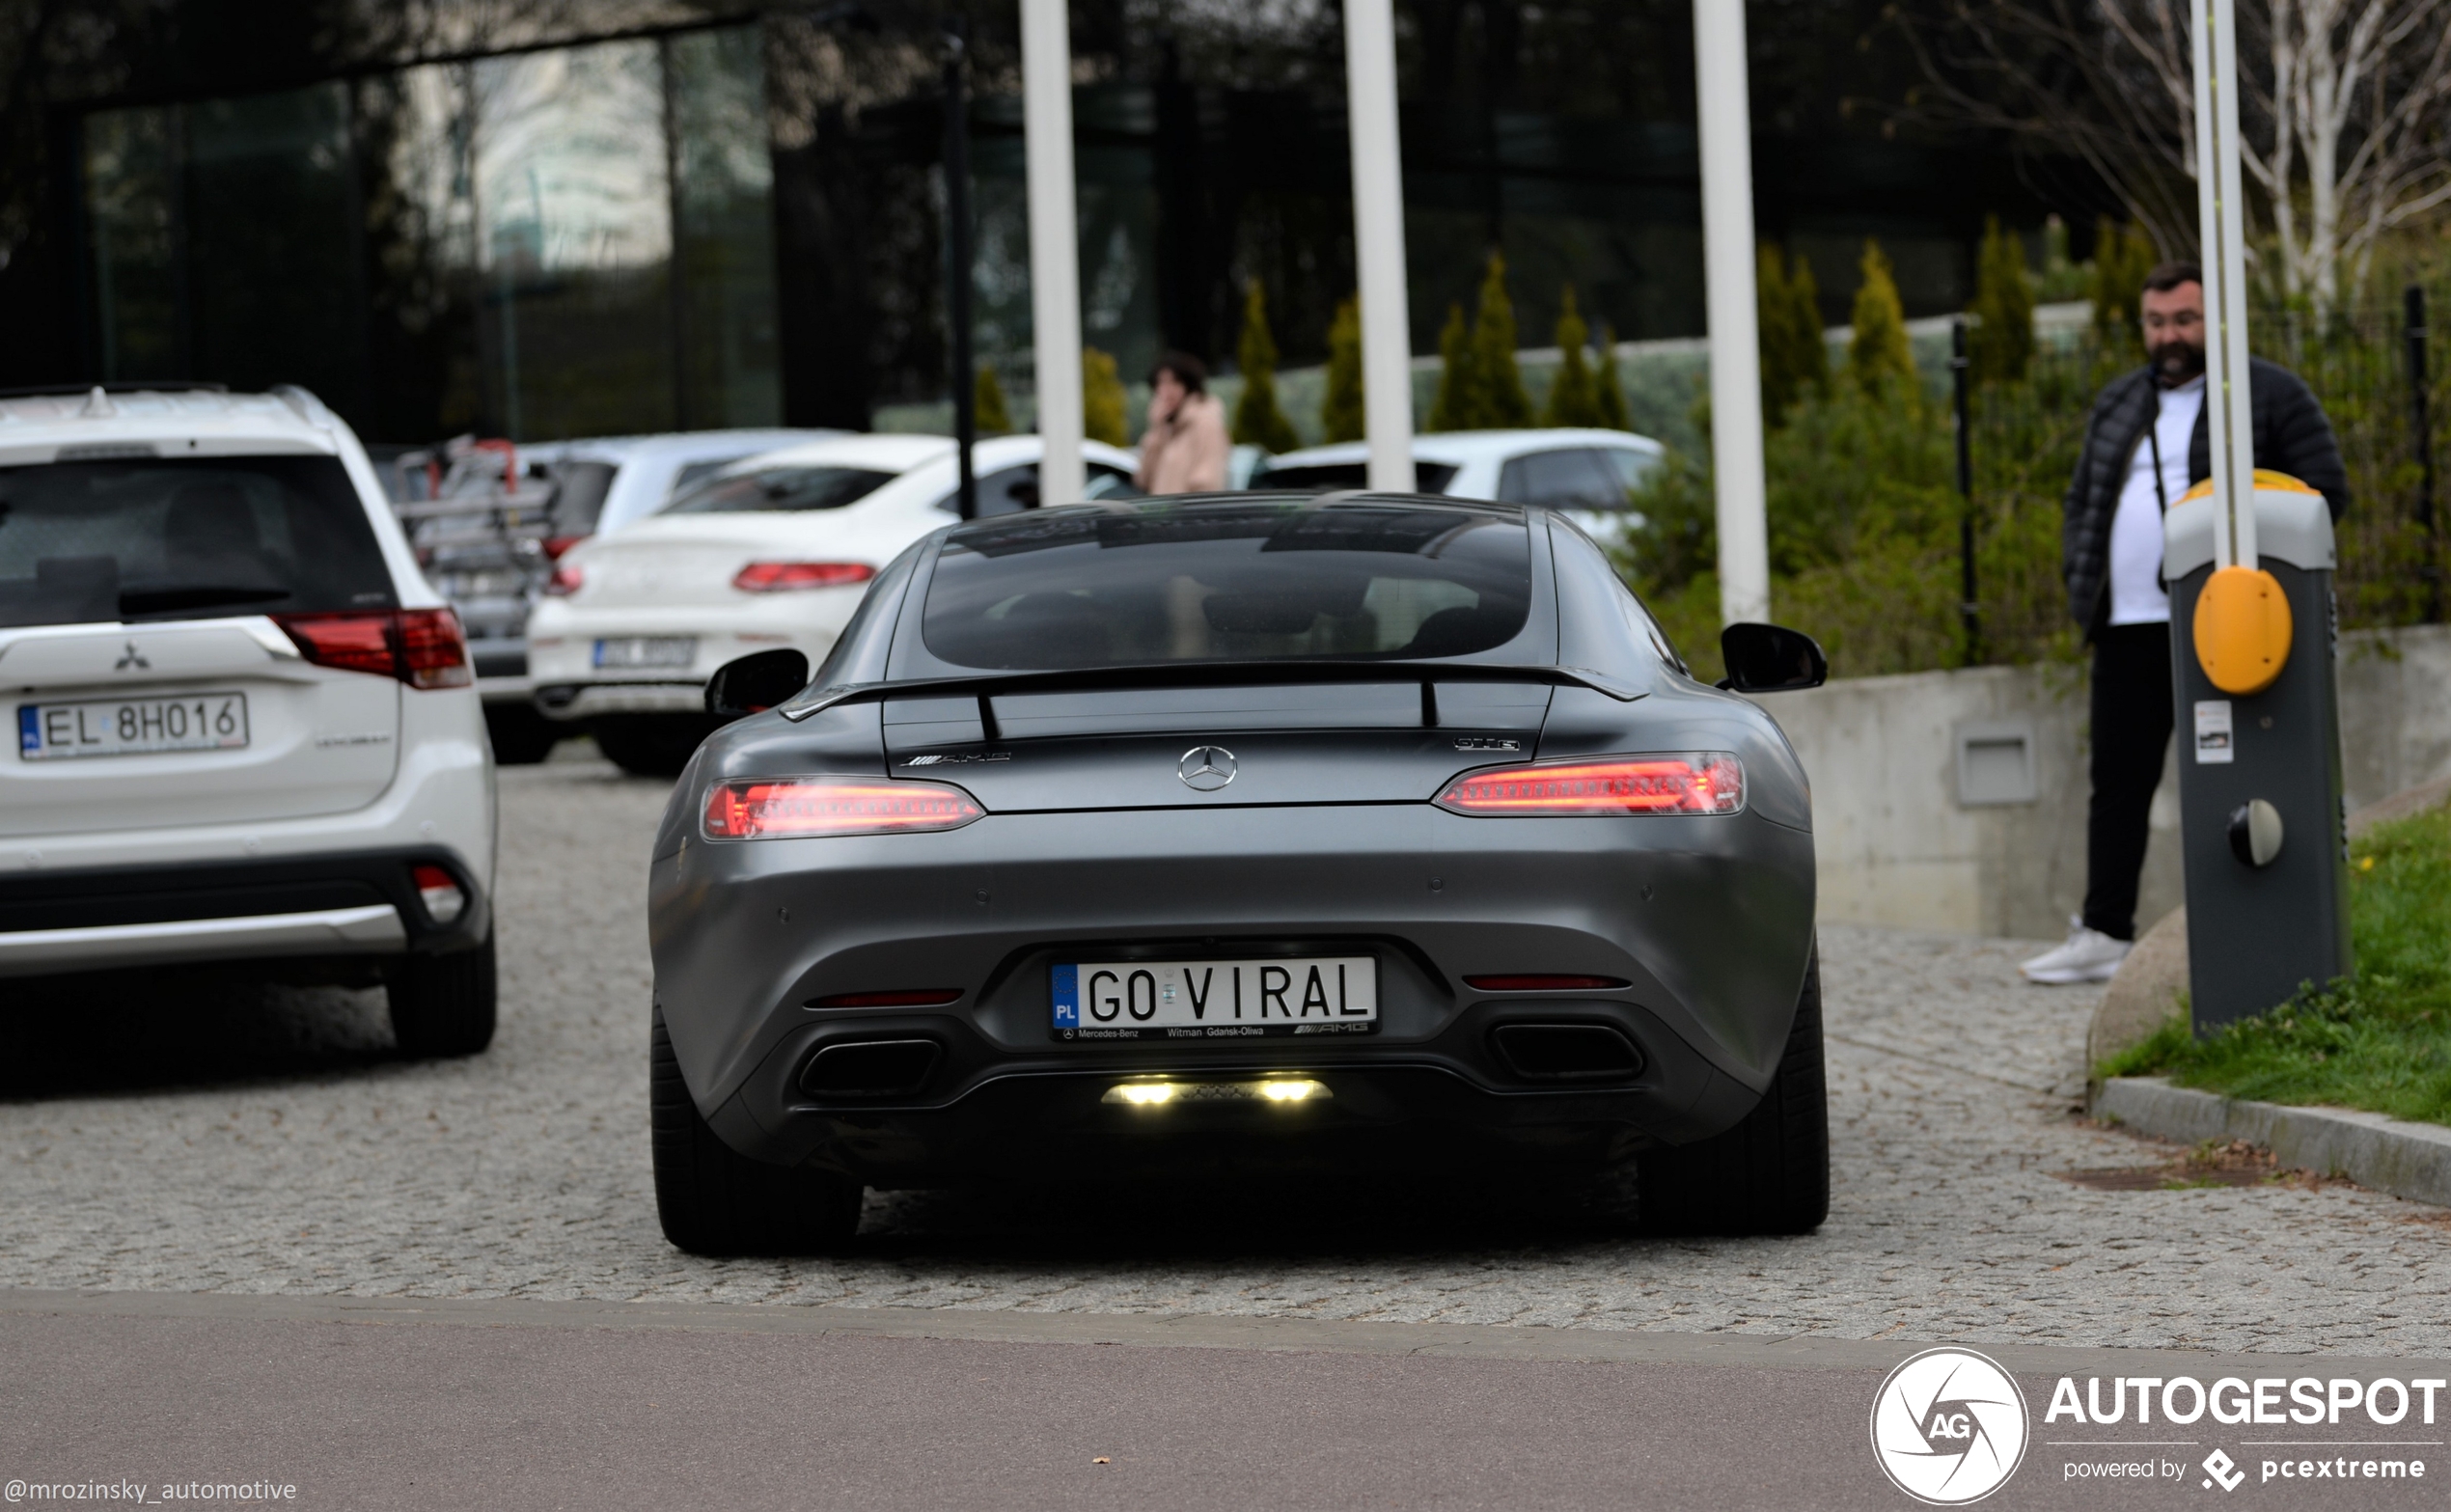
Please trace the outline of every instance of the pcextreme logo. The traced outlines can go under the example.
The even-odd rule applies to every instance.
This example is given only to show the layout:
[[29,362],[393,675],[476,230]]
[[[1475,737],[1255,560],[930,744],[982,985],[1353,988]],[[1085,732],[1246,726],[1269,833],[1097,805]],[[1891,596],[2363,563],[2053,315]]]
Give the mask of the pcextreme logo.
[[1871,1414],[1870,1436],[1876,1458],[1892,1482],[1906,1494],[1930,1505],[1956,1506],[1980,1500],[2009,1480],[2022,1461],[2029,1438],[2029,1417],[2023,1394],[2008,1374],[1987,1356],[1960,1348],[1939,1348],[1917,1354],[1896,1367],[1881,1384]]

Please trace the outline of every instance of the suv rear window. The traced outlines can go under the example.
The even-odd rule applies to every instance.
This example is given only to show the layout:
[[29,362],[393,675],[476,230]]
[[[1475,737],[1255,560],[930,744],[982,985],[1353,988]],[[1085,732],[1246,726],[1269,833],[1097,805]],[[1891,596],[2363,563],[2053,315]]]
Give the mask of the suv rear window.
[[0,626],[168,619],[395,606],[392,582],[360,498],[338,458],[311,456],[247,456],[187,459],[81,461],[0,468]]
[[1259,503],[1111,512],[1070,511],[955,531],[947,538],[927,591],[921,633],[933,655],[956,666],[1006,670],[1050,670],[1182,661],[1335,657],[1443,657],[1484,651],[1515,638],[1526,622],[1529,600],[1529,545],[1521,517],[1468,509],[1365,503],[1320,508],[1303,500]]
[[713,479],[677,497],[660,512],[675,514],[821,510],[843,507],[861,500],[898,475],[874,469],[829,466],[766,468],[740,475]]

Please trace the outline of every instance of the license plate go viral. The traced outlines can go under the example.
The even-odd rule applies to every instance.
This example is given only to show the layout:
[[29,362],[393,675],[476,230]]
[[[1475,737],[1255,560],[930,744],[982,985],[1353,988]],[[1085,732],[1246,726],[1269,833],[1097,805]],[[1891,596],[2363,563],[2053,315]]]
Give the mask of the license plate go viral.
[[1053,1032],[1058,1039],[1217,1039],[1375,1032],[1378,1021],[1375,958],[1362,956],[1209,961],[1092,961],[1057,963],[1052,969]]

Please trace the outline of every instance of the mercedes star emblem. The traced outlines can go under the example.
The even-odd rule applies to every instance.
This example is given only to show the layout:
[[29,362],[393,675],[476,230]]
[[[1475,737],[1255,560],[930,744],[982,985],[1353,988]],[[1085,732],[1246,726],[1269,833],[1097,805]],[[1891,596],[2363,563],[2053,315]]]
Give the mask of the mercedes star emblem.
[[1238,763],[1232,753],[1217,746],[1199,746],[1185,753],[1178,763],[1178,775],[1185,783],[1196,790],[1206,792],[1222,789],[1232,782],[1237,774]]

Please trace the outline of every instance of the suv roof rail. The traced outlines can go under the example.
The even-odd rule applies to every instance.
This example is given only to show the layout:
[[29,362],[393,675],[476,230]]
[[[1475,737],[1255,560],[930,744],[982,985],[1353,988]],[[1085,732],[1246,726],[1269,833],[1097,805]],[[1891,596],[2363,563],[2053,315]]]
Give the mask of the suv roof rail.
[[156,380],[117,380],[102,382],[67,382],[5,388],[0,388],[0,399],[22,398],[85,396],[98,388],[108,394],[153,392],[206,392],[223,394],[230,392],[227,383],[207,380],[160,379]]

